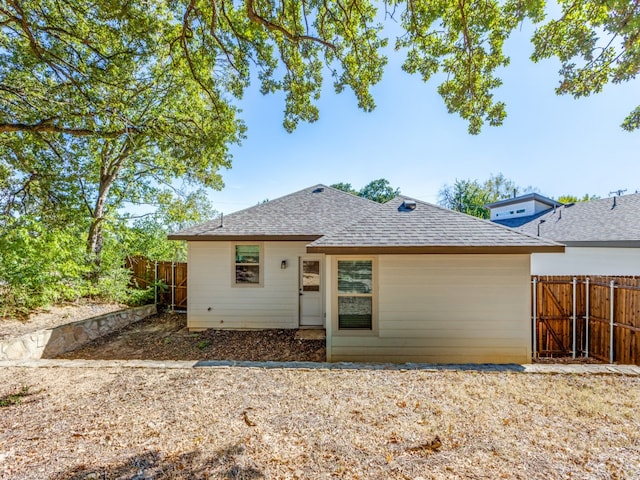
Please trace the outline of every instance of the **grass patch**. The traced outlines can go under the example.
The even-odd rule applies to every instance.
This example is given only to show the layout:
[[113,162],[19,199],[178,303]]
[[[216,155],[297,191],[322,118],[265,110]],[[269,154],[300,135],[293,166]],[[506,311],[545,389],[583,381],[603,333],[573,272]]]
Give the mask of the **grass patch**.
[[30,386],[22,386],[18,392],[14,393],[10,393],[0,397],[0,408],[13,406],[14,405],[19,405],[22,403],[22,399],[28,396],[35,394],[39,392],[30,392]]

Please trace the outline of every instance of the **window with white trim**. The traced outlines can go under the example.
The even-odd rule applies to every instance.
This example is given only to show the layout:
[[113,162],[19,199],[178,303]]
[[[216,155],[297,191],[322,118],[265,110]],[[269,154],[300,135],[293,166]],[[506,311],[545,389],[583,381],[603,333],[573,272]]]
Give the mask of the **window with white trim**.
[[260,244],[234,244],[234,274],[233,284],[239,286],[260,286],[262,283],[262,257]]
[[337,260],[337,284],[338,330],[373,330],[373,261],[369,259],[360,259],[356,260]]

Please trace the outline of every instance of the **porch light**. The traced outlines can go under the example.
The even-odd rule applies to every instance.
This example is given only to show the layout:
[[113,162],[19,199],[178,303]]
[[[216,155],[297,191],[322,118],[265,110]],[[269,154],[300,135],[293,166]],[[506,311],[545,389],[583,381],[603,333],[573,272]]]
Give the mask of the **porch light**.
[[281,269],[286,269],[287,267],[287,260],[282,260],[281,263]]

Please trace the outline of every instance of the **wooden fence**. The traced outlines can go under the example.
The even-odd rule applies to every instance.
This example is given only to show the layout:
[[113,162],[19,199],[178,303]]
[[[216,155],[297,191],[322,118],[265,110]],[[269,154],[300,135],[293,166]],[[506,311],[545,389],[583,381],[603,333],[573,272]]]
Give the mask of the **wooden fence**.
[[591,357],[611,363],[632,364],[640,365],[640,277],[564,276],[537,276],[532,278],[533,356],[580,356]]
[[145,289],[153,285],[155,289],[155,303],[159,305],[163,305],[173,309],[187,309],[187,263],[179,262],[155,261],[150,260],[143,257],[128,257],[126,263],[126,267],[132,271],[132,276],[131,283],[138,288]]

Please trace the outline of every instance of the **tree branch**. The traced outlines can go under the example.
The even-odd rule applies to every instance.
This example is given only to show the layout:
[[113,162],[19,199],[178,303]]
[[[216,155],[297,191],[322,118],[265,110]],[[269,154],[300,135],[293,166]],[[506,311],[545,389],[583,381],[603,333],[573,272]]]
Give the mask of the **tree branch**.
[[93,136],[105,138],[115,138],[132,133],[140,133],[143,131],[136,127],[126,127],[121,129],[109,131],[81,128],[63,127],[50,123],[50,118],[34,124],[14,123],[0,123],[0,133],[21,132],[53,133],[66,134],[80,137]]
[[335,45],[321,38],[307,35],[301,35],[295,34],[278,24],[272,22],[265,18],[260,16],[255,10],[253,0],[246,0],[246,9],[249,19],[264,26],[267,30],[280,32],[287,39],[294,43],[299,43],[302,41],[309,41],[318,43],[332,50],[336,51]]

